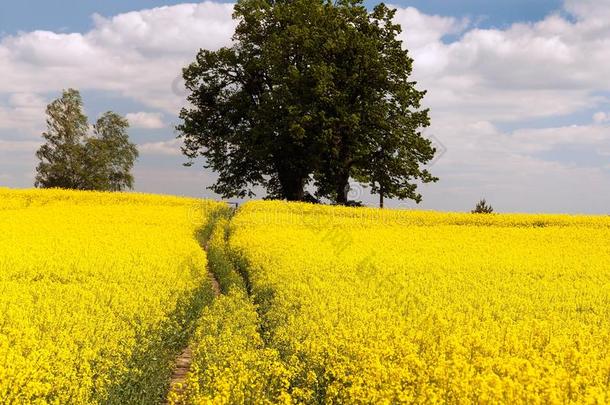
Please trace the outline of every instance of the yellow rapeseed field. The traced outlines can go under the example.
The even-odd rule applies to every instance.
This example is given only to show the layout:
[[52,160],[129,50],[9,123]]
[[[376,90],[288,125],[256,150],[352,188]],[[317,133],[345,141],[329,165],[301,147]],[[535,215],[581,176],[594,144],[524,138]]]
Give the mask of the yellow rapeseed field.
[[215,225],[207,244],[209,268],[219,282],[219,288],[224,294],[215,300],[212,305],[205,308],[198,322],[197,329],[191,342],[192,352],[192,363],[185,382],[174,385],[168,396],[168,403],[172,405],[205,404],[255,404],[259,405],[285,403],[292,403],[292,397],[290,393],[292,373],[287,369],[275,348],[267,347],[260,334],[261,324],[257,308],[249,297],[243,276],[235,265],[235,259],[228,250],[227,239],[229,222],[225,211],[224,218],[217,218]]
[[[175,357],[190,341],[193,362],[186,379],[167,395],[169,404],[296,403],[344,403],[569,404],[610,403],[610,217],[543,215],[483,215],[329,207],[279,202],[249,202],[232,218],[221,204],[172,197],[56,191],[0,191],[0,403],[158,403],[166,394]],[[205,267],[207,260],[223,294],[214,300]],[[207,258],[196,237],[206,234]]]
[[[267,369],[277,393],[275,399],[287,402],[330,403],[512,403],[547,404],[609,403],[610,395],[610,217],[543,215],[483,215],[340,208],[278,202],[252,202],[241,208],[231,223],[229,246],[235,262],[245,276],[257,312],[260,336],[265,347],[258,355],[270,364]],[[220,388],[239,378],[226,369],[216,374],[216,381],[204,380]],[[275,353],[281,360],[281,368],[275,363]],[[252,313],[241,318],[252,319]]]
[[204,227],[208,215],[221,205],[193,199],[140,195],[38,190],[14,191],[0,188],[0,403],[155,403],[165,394],[175,352],[185,345],[190,321],[212,297],[210,284],[206,274],[206,257],[196,238],[196,232]]

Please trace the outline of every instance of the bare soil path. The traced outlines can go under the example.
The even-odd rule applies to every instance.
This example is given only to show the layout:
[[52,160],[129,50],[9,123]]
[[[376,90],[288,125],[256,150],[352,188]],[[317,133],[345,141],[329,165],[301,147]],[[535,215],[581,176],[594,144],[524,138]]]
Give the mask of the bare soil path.
[[[186,377],[191,365],[193,352],[190,345],[185,348],[185,349],[175,360],[176,365],[170,381],[170,392],[175,392],[180,394],[184,388],[184,384],[186,380]],[[219,296],[221,293],[219,282],[212,273],[208,270],[208,276],[210,279],[215,296]],[[203,247],[207,253],[207,245]]]

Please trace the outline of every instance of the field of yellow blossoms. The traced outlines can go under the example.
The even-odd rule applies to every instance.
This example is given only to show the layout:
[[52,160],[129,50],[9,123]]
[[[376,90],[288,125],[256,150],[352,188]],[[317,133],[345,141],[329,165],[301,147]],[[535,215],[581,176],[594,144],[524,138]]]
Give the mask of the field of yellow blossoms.
[[[230,224],[227,250],[246,283],[254,309],[249,309],[240,287],[216,304],[225,308],[216,314],[208,309],[197,335],[201,343],[185,396],[188,403],[214,399],[223,402],[291,403],[482,403],[573,404],[610,402],[610,217],[534,215],[483,215],[340,208],[278,202],[251,202],[240,209]],[[238,340],[247,355],[244,359],[215,334]],[[215,364],[211,351],[224,353],[220,369]],[[223,316],[241,300],[237,317]],[[216,325],[213,334],[206,325]]]
[[[249,202],[233,215],[220,204],[191,199],[130,194],[81,193],[62,191],[12,191],[0,188],[0,403],[158,403],[165,397],[170,404],[422,403],[485,404],[605,404],[610,403],[610,217],[547,215],[481,215],[333,207],[277,202]],[[188,345],[192,350],[191,367],[184,380],[169,387],[175,357]],[[207,270],[215,276],[221,295],[215,298]]]
[[189,323],[212,298],[211,287],[206,271],[206,257],[196,238],[196,232],[204,227],[207,214],[218,208],[217,204],[181,198],[140,195],[37,190],[15,191],[0,188],[0,404],[21,403],[152,403],[165,395],[175,353],[186,344]]

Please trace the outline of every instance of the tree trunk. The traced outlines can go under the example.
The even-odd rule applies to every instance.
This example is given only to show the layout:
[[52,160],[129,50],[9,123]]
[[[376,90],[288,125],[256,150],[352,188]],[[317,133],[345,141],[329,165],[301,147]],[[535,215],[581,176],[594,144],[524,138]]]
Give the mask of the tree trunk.
[[285,198],[289,201],[304,201],[304,197],[305,195],[303,187],[303,181],[299,182],[301,185],[294,188],[290,190],[286,193]]
[[340,205],[347,205],[348,201],[348,193],[350,189],[349,180],[349,173],[350,172],[346,171],[337,177],[336,203]]
[[282,190],[282,197],[289,201],[303,201],[305,196],[304,187],[305,182],[303,178],[299,176],[286,174],[280,174],[279,178]]

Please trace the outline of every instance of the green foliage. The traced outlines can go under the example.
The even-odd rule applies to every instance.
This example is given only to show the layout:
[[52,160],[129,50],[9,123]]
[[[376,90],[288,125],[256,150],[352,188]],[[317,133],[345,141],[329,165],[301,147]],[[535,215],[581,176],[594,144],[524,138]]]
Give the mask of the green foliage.
[[107,112],[100,117],[94,126],[94,137],[88,138],[85,143],[86,159],[88,171],[88,186],[92,189],[99,190],[120,191],[124,189],[132,189],[134,181],[131,170],[138,155],[136,145],[130,143],[127,131],[129,124],[127,120],[114,112]]
[[312,181],[317,188],[316,197],[324,197],[341,204],[347,204],[347,191],[350,178],[372,185],[372,191],[390,197],[420,199],[414,180],[425,183],[437,180],[419,167],[432,159],[435,151],[430,142],[421,135],[420,129],[429,125],[428,110],[420,110],[420,102],[424,95],[409,78],[413,62],[398,39],[400,27],[392,23],[394,11],[381,4],[370,14],[360,0],[345,0],[334,2],[322,0],[269,1],[265,0],[239,0],[235,7],[234,17],[238,22],[232,46],[215,51],[202,50],[192,64],[183,71],[191,107],[183,109],[180,116],[183,121],[177,128],[185,145],[183,152],[191,160],[203,155],[206,167],[219,173],[218,181],[209,188],[225,197],[253,196],[255,186],[263,186],[271,197],[302,201],[306,198],[305,187]]
[[42,134],[46,142],[35,154],[40,161],[37,168],[36,187],[48,188],[57,187],[71,189],[82,189],[84,173],[83,161],[85,153],[82,143],[87,134],[88,127],[87,118],[82,111],[82,100],[78,90],[70,89],[63,92],[62,97],[54,101],[47,106],[47,131]]
[[471,211],[471,213],[476,214],[489,214],[493,213],[494,210],[492,206],[488,204],[487,203],[485,199],[481,199],[476,205],[474,210]]
[[228,247],[227,241],[229,229],[229,221],[228,216],[217,220],[215,227],[208,242],[207,252],[209,269],[218,281],[222,293],[227,294],[231,288],[237,288],[245,292],[246,288],[244,281],[233,263]]
[[81,95],[77,90],[70,89],[63,92],[62,96],[47,106],[47,131],[42,134],[46,142],[39,149],[36,154],[40,162],[37,167],[36,187],[110,191],[119,191],[133,188],[133,178],[131,170],[138,155],[136,146],[129,142],[127,131],[129,124],[127,120],[114,112],[105,112],[93,127],[93,136],[88,135],[88,121],[82,110],[83,106]]

